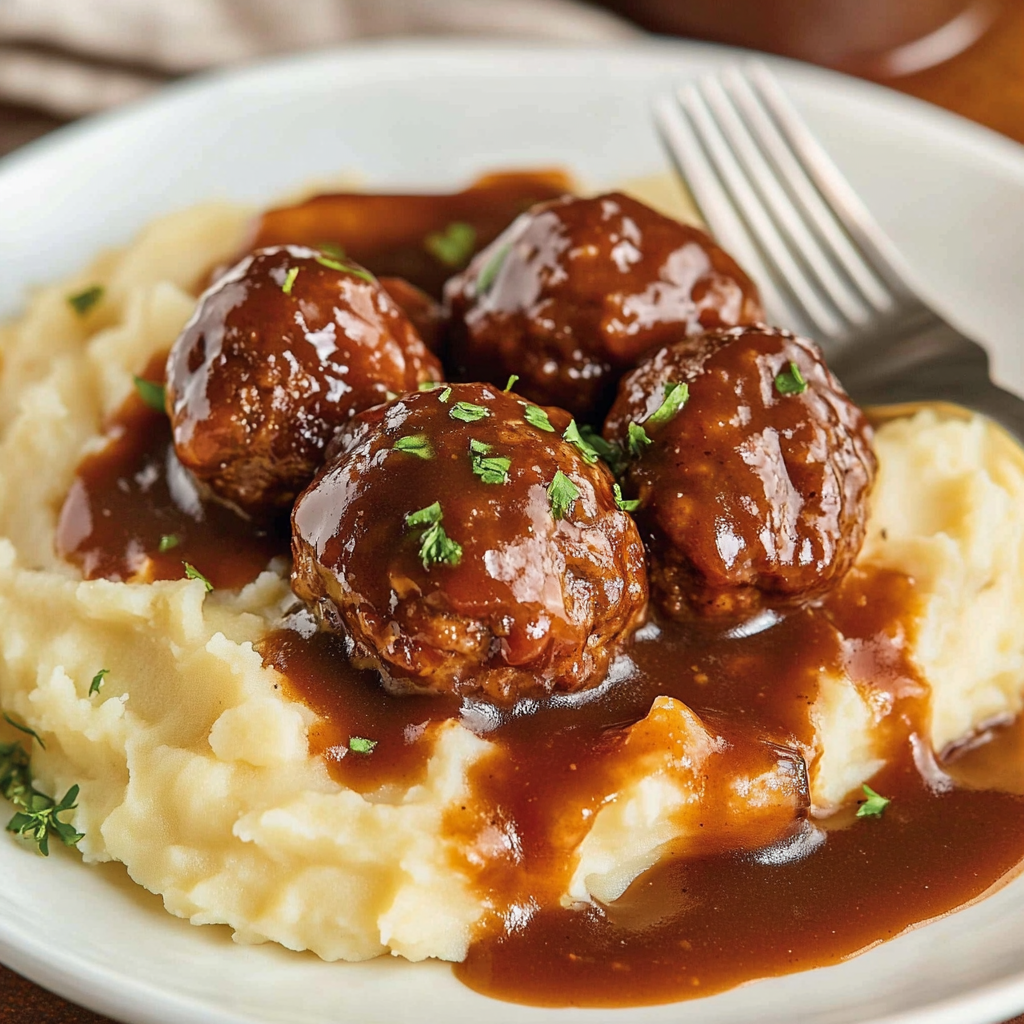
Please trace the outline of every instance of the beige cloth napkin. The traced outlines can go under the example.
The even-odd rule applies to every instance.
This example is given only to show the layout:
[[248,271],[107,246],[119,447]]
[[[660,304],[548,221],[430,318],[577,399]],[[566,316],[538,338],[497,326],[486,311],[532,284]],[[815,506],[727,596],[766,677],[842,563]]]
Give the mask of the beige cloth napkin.
[[388,36],[465,35],[594,43],[630,39],[640,32],[617,18],[575,0],[0,0],[0,102],[22,104],[65,117],[76,117],[138,97],[172,77],[220,65],[242,63],[270,54],[327,47],[351,40]]

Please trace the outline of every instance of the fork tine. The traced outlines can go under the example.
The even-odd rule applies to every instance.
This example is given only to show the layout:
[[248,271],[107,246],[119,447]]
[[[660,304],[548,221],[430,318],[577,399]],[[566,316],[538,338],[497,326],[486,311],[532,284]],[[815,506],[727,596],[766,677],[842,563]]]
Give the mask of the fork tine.
[[809,178],[873,271],[901,303],[921,307],[922,303],[906,282],[902,259],[863,203],[807,127],[767,66],[755,60],[749,66],[747,76],[760,100],[771,115]]
[[718,174],[733,203],[762,252],[777,283],[787,290],[797,304],[799,310],[810,324],[815,337],[840,338],[846,333],[843,323],[821,299],[819,293],[795,259],[770,218],[745,173],[733,154],[701,92],[691,83],[678,89],[677,97]]
[[767,310],[772,320],[799,328],[798,319],[791,306],[774,286],[773,279],[708,160],[691,126],[674,97],[665,94],[654,101],[654,116],[664,144],[693,198],[704,220],[715,236],[757,282]]
[[800,212],[778,180],[758,145],[743,108],[736,104],[732,82],[724,75],[720,78],[709,78],[701,81],[700,90],[717,123],[737,160],[742,166],[791,252],[800,260],[807,275],[814,279],[843,316],[854,325],[864,325],[873,314],[837,272],[831,256],[821,245],[816,234],[809,229]]

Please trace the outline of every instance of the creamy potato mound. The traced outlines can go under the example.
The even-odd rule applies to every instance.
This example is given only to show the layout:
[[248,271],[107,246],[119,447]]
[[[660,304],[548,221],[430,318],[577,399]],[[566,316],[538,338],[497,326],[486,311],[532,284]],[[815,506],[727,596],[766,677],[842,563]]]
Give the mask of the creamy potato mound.
[[[162,896],[168,910],[197,924],[227,923],[241,942],[273,941],[329,959],[362,960],[388,951],[409,958],[463,959],[475,926],[486,913],[467,872],[472,859],[441,826],[447,813],[468,796],[468,769],[496,748],[453,721],[434,727],[434,748],[423,781],[405,791],[360,795],[334,782],[306,742],[314,712],[282,696],[279,677],[252,648],[294,600],[283,573],[266,572],[244,590],[206,593],[201,580],[130,584],[85,580],[53,551],[57,514],[82,457],[102,445],[102,422],[122,404],[150,357],[168,349],[193,310],[195,277],[238,250],[249,211],[219,204],[176,214],[155,224],[127,249],[103,256],[79,277],[33,294],[24,316],[0,334],[0,706],[43,736],[47,748],[32,750],[37,786],[51,794],[82,786],[74,826],[85,835],[79,847],[86,862],[121,860],[134,880]],[[912,649],[931,691],[930,741],[937,753],[998,716],[1020,712],[1024,661],[1024,473],[1018,448],[980,419],[926,411],[881,427],[876,442],[881,467],[862,563],[913,575],[922,601]],[[663,696],[622,744],[614,784],[583,839],[566,852],[572,866],[561,902],[613,901],[667,850],[685,853],[701,818],[703,769],[712,770],[721,742],[685,704]],[[813,749],[807,750],[813,814],[825,816],[851,800],[885,761],[877,725],[888,709],[880,696],[835,676],[820,680]],[[759,846],[794,816],[799,782],[791,762],[768,758],[758,771],[732,780],[725,821],[739,845]],[[83,317],[74,312],[66,297],[94,284],[104,285],[104,298]],[[109,668],[99,695],[89,696],[91,679]],[[20,738],[3,725],[0,741]]]

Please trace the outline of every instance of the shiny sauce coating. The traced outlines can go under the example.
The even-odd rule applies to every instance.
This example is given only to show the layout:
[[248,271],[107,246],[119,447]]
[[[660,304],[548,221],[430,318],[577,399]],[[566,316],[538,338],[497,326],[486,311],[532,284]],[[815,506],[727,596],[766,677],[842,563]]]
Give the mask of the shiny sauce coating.
[[[286,695],[306,702],[321,718],[310,732],[310,747],[339,782],[363,793],[415,783],[422,777],[437,724],[455,718],[496,745],[500,753],[473,768],[473,800],[449,815],[449,833],[471,837],[488,825],[516,838],[522,857],[519,865],[498,859],[471,870],[480,895],[495,906],[455,975],[475,990],[509,1001],[551,1006],[625,1006],[672,1001],[710,994],[748,980],[830,964],[975,899],[1014,870],[1024,856],[1024,736],[1020,722],[978,738],[990,740],[921,775],[914,756],[926,709],[925,691],[906,655],[906,627],[915,607],[914,583],[900,575],[855,572],[816,606],[766,613],[745,631],[711,620],[692,626],[655,618],[611,667],[607,684],[588,695],[564,695],[502,711],[466,699],[389,695],[373,673],[350,666],[343,637],[315,631],[304,614],[261,641],[264,662],[282,673]],[[551,905],[565,886],[573,824],[560,820],[560,807],[595,808],[629,727],[647,715],[654,697],[668,695],[682,700],[729,743],[724,767],[744,768],[774,749],[809,754],[813,731],[809,716],[822,669],[846,673],[893,708],[887,720],[890,765],[870,784],[893,801],[880,818],[854,819],[852,809],[814,826],[798,814],[789,833],[767,850],[731,852],[722,835],[709,835],[696,856],[670,858],[641,877],[609,908],[563,909]],[[108,424],[109,445],[83,460],[61,516],[58,549],[88,577],[127,580],[177,578],[188,560],[218,587],[245,584],[286,547],[286,537],[253,528],[229,511],[182,493],[166,418],[133,396]],[[396,272],[427,288],[429,274],[418,274],[426,206],[410,199],[410,216],[388,196],[392,222],[416,226],[401,238],[375,242],[366,221],[344,247],[376,273]],[[295,236],[269,214],[263,220],[285,233],[261,241],[318,244],[327,231],[313,215]],[[407,273],[372,257],[405,248]],[[444,226],[454,214],[434,199],[433,224]],[[369,754],[352,750],[353,736],[376,742]],[[161,538],[175,536],[178,544],[161,554]],[[536,895],[549,905],[538,912],[529,901]],[[494,232],[510,219],[502,208]],[[142,375],[158,380],[158,366]]]

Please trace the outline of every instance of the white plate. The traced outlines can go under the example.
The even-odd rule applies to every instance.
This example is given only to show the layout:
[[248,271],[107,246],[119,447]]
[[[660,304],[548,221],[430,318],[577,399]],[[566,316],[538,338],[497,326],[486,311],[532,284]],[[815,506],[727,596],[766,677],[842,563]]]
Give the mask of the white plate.
[[[101,246],[122,241],[157,214],[220,196],[263,202],[318,177],[356,170],[376,187],[454,187],[486,169],[562,164],[601,186],[666,168],[648,118],[648,99],[664,87],[738,56],[723,48],[679,43],[654,43],[606,51],[436,44],[374,46],[294,59],[186,84],[141,105],[58,133],[0,164],[0,317],[16,313],[26,288],[72,271]],[[445,966],[381,960],[359,965],[331,964],[276,948],[234,946],[225,928],[195,928],[164,913],[158,899],[135,888],[117,866],[89,870],[63,850],[46,862],[10,842],[0,841],[0,960],[63,995],[131,1024],[303,1024],[486,1020],[491,1024],[549,1021],[686,1021],[690,1024],[911,1024],[987,1024],[1024,1010],[1024,878],[975,906],[835,967],[760,982],[700,1001],[625,1011],[541,1010],[486,1000],[458,984]],[[991,349],[1000,379],[1024,391],[1024,149],[982,129],[890,92],[800,65],[778,63],[777,71],[802,112],[915,268],[926,296]]]

